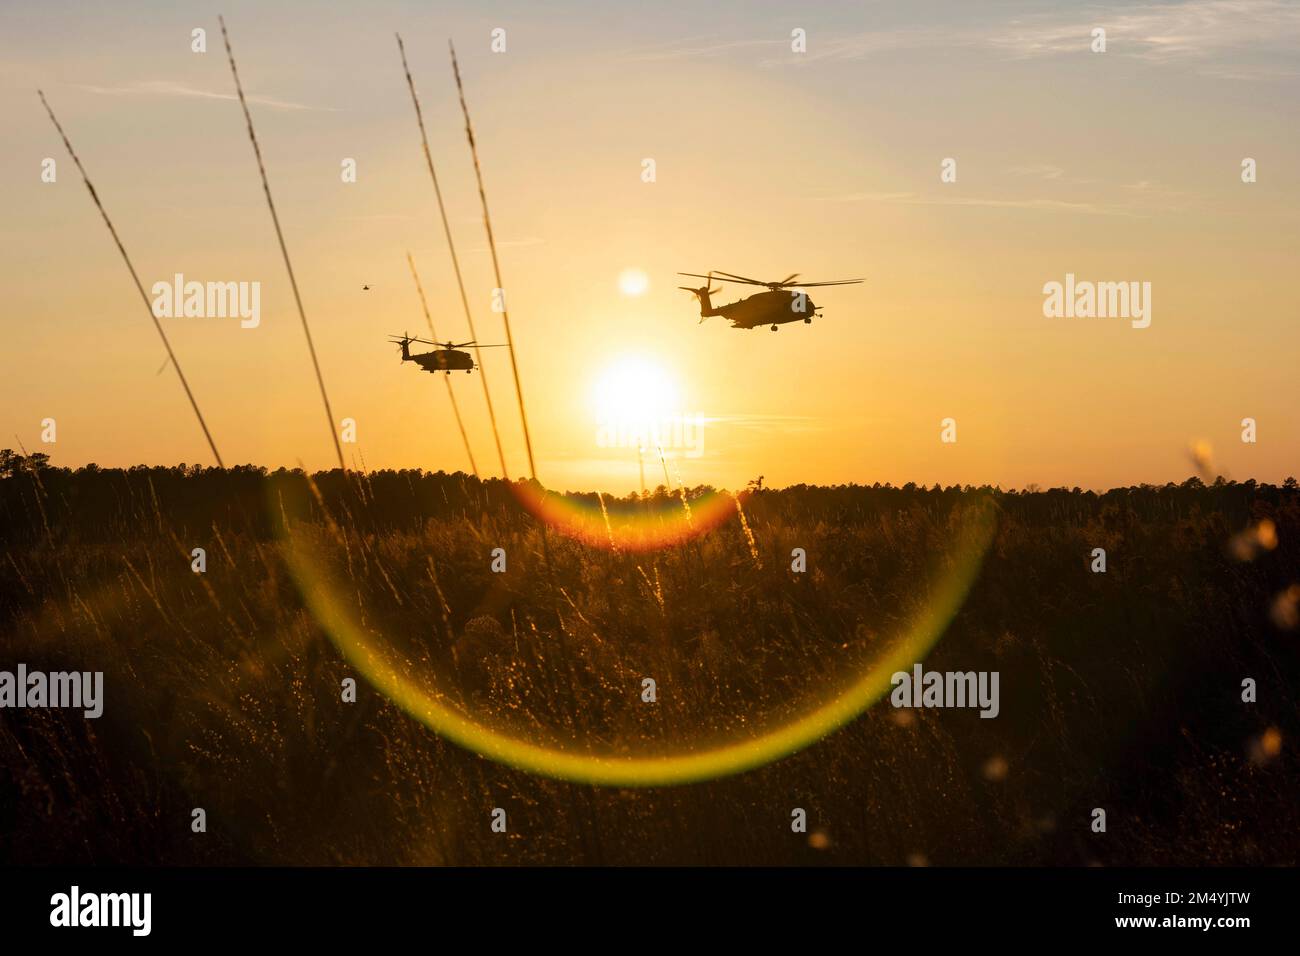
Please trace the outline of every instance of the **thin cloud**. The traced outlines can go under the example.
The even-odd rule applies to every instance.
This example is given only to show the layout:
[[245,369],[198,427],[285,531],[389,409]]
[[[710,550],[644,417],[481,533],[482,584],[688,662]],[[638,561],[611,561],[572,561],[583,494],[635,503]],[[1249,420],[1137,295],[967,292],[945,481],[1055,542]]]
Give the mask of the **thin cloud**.
[[1053,180],[1061,179],[1065,172],[1065,168],[1049,164],[1032,164],[1007,168],[1007,172],[1012,175],[1017,176]]
[[[540,237],[527,236],[513,239],[497,239],[495,245],[499,248],[512,248],[529,247],[543,244],[547,241]],[[467,250],[474,253],[486,253],[490,251],[488,245],[480,245]]]
[[690,37],[623,53],[621,57],[637,60],[658,60],[718,56],[744,51],[769,50],[777,54],[760,60],[759,65],[763,67],[798,65],[824,60],[852,60],[891,50],[908,50],[951,45],[955,42],[978,43],[976,36],[959,37],[950,31],[913,28],[885,31],[866,31],[849,34],[813,31],[807,35],[807,51],[797,54],[791,49],[792,35],[784,29],[771,36],[719,41],[709,37]]
[[[234,101],[238,99],[235,93],[216,92],[198,89],[171,80],[149,80],[134,82],[120,86],[111,87],[83,84],[73,84],[76,88],[100,95],[129,96],[158,96],[211,99]],[[332,108],[312,106],[256,94],[246,94],[246,99],[249,103],[284,110],[336,111]]]
[[996,208],[1006,208],[1036,210],[1069,211],[1097,215],[1137,215],[1132,210],[1115,207],[1102,206],[1086,202],[1075,202],[1046,198],[1014,199],[1009,200],[967,197],[955,197],[950,199],[916,200],[923,204],[969,206]]
[[692,37],[667,43],[625,52],[620,58],[645,61],[678,59],[696,57],[714,56],[741,50],[767,47],[784,42],[779,39],[748,39],[721,41],[706,37]]
[[1203,75],[1214,78],[1252,82],[1265,81],[1292,80],[1300,76],[1300,71],[1275,66],[1255,66],[1240,64],[1206,67],[1200,71]]
[[[1017,59],[1067,54],[1090,54],[1093,28],[1106,29],[1107,55],[1136,58],[1154,63],[1188,62],[1204,75],[1241,80],[1282,80],[1300,75],[1292,64],[1300,41],[1300,5],[1292,0],[1188,0],[1184,2],[1139,2],[1101,5],[1067,13],[1051,12],[972,27],[921,28],[911,27],[846,34],[809,31],[806,53],[792,53],[787,31],[767,37],[721,41],[706,37],[692,37],[625,53],[631,59],[667,59],[719,56],[754,50],[770,51],[758,64],[763,67],[798,67],[812,63],[856,60],[896,51],[993,49]],[[1234,62],[1245,54],[1252,58],[1249,63]]]
[[854,60],[889,51],[951,46],[956,43],[973,44],[980,42],[977,35],[960,35],[950,30],[907,28],[889,31],[866,31],[848,34],[814,31],[807,34],[807,50],[797,54],[791,49],[792,37],[783,27],[770,36],[720,41],[709,37],[692,37],[621,52],[620,59],[643,60],[660,60],[720,56],[746,51],[769,51],[773,54],[758,61],[758,65],[765,68],[805,64],[818,61]]
[[801,432],[814,432],[827,430],[831,425],[821,419],[808,416],[786,415],[731,415],[709,416],[704,419],[705,425],[728,425],[758,431],[768,431],[779,428],[784,431]]
[[763,66],[797,66],[811,62],[855,60],[887,52],[942,48],[973,45],[979,42],[979,35],[948,30],[908,28],[886,31],[868,31],[845,35],[831,34],[809,34],[807,52],[798,55],[788,49],[789,40],[779,41],[787,46],[788,55],[764,60]]
[[[989,43],[1017,57],[1031,57],[1067,53],[1089,53],[1093,29],[1100,27],[1106,30],[1107,55],[1120,54],[1158,62],[1207,58],[1245,50],[1257,55],[1271,53],[1291,56],[1300,38],[1300,5],[1280,0],[1193,0],[1183,3],[1138,3],[1093,8],[1084,20],[1072,13],[1073,19],[1063,22],[1051,14],[1013,22],[1007,29],[989,33]],[[1237,71],[1242,77],[1261,75],[1254,68]]]
[[816,201],[842,203],[865,202],[903,202],[913,199],[916,194],[909,192],[857,192],[831,196],[814,197]]
[[820,201],[844,203],[867,202],[878,202],[925,205],[959,206],[1073,212],[1094,215],[1139,216],[1143,214],[1128,208],[1046,198],[1004,199],[977,197],[954,197],[942,198],[921,196],[914,193],[851,193],[835,196],[818,197]]

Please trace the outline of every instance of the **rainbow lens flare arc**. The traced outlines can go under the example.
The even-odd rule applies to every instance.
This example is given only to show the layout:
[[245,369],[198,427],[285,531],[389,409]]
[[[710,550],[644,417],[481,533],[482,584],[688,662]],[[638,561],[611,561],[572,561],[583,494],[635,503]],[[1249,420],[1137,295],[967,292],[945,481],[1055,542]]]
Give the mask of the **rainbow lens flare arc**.
[[[995,508],[987,504],[970,509],[953,536],[953,549],[939,560],[926,586],[926,601],[887,642],[888,647],[865,669],[820,701],[810,702],[795,718],[756,736],[691,749],[689,740],[671,753],[639,754],[603,752],[547,745],[492,726],[461,709],[394,667],[383,652],[382,636],[362,624],[349,594],[290,526],[281,524],[281,545],[289,567],[310,612],[346,660],[376,689],[436,734],[482,756],[523,771],[572,782],[611,787],[660,787],[695,783],[745,772],[798,752],[849,723],[889,691],[893,673],[908,670],[933,648],[960,608],[977,575],[996,526]],[[553,507],[542,511],[549,525],[586,541],[598,542],[605,531],[595,532],[590,513],[577,520],[571,511],[559,513]],[[719,494],[728,514],[734,514],[734,499]]]
[[623,510],[612,518],[603,496],[576,496],[551,493],[534,484],[522,482],[512,486],[512,490],[522,505],[543,524],[590,547],[635,552],[651,552],[685,542],[716,529],[735,513],[735,499],[727,492],[709,491],[685,503],[677,496],[641,502],[631,511]]

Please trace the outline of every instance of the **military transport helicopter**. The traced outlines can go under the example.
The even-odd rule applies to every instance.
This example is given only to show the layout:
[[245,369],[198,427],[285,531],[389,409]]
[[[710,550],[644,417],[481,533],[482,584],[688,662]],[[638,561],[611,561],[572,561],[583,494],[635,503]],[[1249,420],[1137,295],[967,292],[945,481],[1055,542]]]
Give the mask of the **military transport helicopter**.
[[[416,363],[425,371],[433,373],[443,371],[448,375],[453,370],[464,370],[469,374],[476,366],[469,352],[460,350],[468,346],[479,348],[506,347],[502,345],[478,345],[473,341],[455,344],[451,342],[439,343],[403,334],[402,336],[390,336],[389,342],[399,345],[403,362],[412,361]],[[408,349],[412,341],[435,346],[437,350],[413,355]]]
[[[821,314],[811,299],[802,290],[807,288],[862,283],[864,279],[806,283],[796,283],[799,274],[793,274],[778,282],[768,282],[718,271],[712,271],[706,275],[677,273],[681,275],[707,279],[706,285],[700,288],[678,287],[695,295],[699,299],[701,307],[701,323],[710,316],[723,316],[731,320],[733,328],[751,329],[771,323],[771,331],[777,331],[779,325],[801,320],[810,324],[813,317]],[[756,294],[732,303],[716,307],[711,304],[710,296],[721,290],[709,288],[716,276],[720,281],[766,287],[768,291]]]

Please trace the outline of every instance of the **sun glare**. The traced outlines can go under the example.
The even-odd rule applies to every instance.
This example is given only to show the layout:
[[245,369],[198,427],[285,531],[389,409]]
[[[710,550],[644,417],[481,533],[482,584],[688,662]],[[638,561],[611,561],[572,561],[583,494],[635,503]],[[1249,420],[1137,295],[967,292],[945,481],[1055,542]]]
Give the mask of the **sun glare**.
[[630,425],[651,424],[679,411],[677,386],[671,375],[655,361],[641,356],[631,356],[618,359],[609,364],[596,381],[592,393],[593,406],[597,420],[603,423]]
[[648,291],[649,285],[649,277],[643,270],[636,268],[627,268],[621,273],[618,280],[620,291],[627,296],[634,297],[642,295]]

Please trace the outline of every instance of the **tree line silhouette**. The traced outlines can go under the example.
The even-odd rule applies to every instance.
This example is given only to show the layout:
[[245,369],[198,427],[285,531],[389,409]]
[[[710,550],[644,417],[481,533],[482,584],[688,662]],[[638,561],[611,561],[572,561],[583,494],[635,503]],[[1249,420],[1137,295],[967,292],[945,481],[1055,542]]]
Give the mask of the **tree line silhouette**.
[[[528,513],[516,491],[526,482],[474,478],[466,473],[405,469],[350,473],[242,465],[223,468],[189,464],[103,468],[93,462],[75,469],[51,466],[45,453],[20,454],[0,449],[0,534],[12,542],[29,541],[61,532],[105,539],[131,532],[138,522],[164,520],[175,530],[219,526],[262,536],[271,534],[279,517],[321,518],[320,504],[332,513],[345,509],[349,519],[377,532],[407,527],[425,520],[485,516],[525,519]],[[786,520],[832,521],[858,518],[874,512],[904,510],[919,504],[945,511],[974,496],[988,497],[1019,521],[1032,525],[1075,524],[1095,517],[1109,527],[1144,521],[1171,522],[1203,514],[1219,514],[1227,534],[1296,498],[1297,480],[1290,476],[1280,485],[1218,478],[1208,484],[1195,475],[1180,483],[1123,487],[1101,492],[1072,488],[1009,490],[983,485],[798,484],[774,490],[754,480],[740,497],[755,518],[779,515]],[[593,509],[603,505],[616,517],[649,506],[674,507],[682,491],[659,486],[645,494],[597,495],[593,492],[555,492]],[[687,500],[696,500],[717,490],[707,484],[686,489]]]

